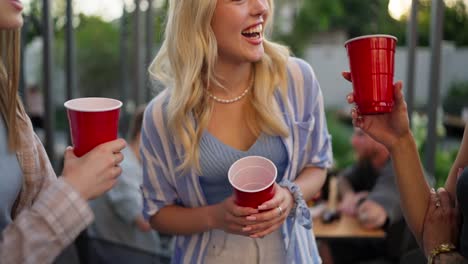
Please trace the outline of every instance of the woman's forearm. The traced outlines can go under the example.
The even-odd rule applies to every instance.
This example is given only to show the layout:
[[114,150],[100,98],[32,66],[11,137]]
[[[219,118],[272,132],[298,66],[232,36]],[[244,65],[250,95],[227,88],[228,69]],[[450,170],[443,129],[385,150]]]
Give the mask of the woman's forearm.
[[409,133],[408,136],[404,138],[391,149],[390,151],[396,175],[396,181],[400,192],[401,206],[407,222],[410,228],[418,241],[421,241],[423,224],[430,195],[430,187],[425,179],[417,148],[413,137]]
[[150,218],[150,225],[156,230],[163,233],[177,235],[188,235],[205,232],[214,228],[215,227],[213,214],[214,206],[208,206],[193,208],[188,208],[174,205],[170,205],[163,208]]
[[326,174],[327,170],[316,167],[305,167],[300,173],[296,179],[295,182],[300,188],[303,195],[304,200],[308,201],[314,197],[316,193],[318,193],[322,188],[326,178]]
[[[216,207],[217,205],[192,208],[187,208],[175,205],[171,205],[163,208],[150,218],[150,225],[156,230],[163,233],[181,235],[188,235],[205,232],[217,228]],[[305,200],[310,200],[322,187],[326,177],[326,170],[319,168],[309,167],[304,169],[296,179],[295,182],[298,185],[302,192]],[[186,223],[189,221],[190,225]]]

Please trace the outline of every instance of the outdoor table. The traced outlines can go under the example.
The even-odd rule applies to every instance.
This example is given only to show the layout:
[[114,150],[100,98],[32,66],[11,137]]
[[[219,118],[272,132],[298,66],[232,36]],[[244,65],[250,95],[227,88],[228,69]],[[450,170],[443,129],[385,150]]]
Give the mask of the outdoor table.
[[317,217],[313,219],[313,231],[317,239],[353,239],[357,238],[362,239],[384,239],[386,235],[385,231],[382,229],[369,230],[362,227],[356,218],[348,215],[342,214],[340,218],[330,223],[323,223],[321,218]]

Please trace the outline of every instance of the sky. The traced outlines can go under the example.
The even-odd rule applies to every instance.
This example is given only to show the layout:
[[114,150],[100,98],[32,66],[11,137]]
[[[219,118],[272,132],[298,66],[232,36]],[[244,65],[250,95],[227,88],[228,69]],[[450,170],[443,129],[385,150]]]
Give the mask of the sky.
[[[125,2],[127,10],[132,11],[135,7],[133,0],[74,0],[74,13],[83,13],[87,15],[96,15],[101,16],[104,20],[109,21],[119,18],[122,14],[123,6]],[[141,0],[142,3],[141,6],[143,10],[146,10],[148,3],[146,0]],[[159,6],[164,2],[161,0],[154,0],[154,6]],[[32,0],[22,0],[26,7]]]
[[[108,21],[115,19],[121,16],[124,2],[125,2],[127,7],[131,10],[135,8],[132,0],[75,0],[75,13],[83,13],[89,15],[97,15]],[[398,19],[410,9],[411,4],[411,0],[390,0],[389,7],[389,13],[393,18]],[[32,0],[22,0],[27,5]],[[147,0],[142,0],[143,6],[147,5]],[[161,0],[155,0],[157,5],[163,2]],[[447,4],[456,0],[445,0]],[[464,0],[467,5],[468,5],[468,0]]]

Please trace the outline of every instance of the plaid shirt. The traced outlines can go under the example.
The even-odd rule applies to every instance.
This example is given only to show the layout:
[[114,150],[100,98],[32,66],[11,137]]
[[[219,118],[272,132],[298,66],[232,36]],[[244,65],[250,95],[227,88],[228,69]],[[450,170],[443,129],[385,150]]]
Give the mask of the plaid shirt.
[[38,138],[33,131],[29,118],[25,117],[27,121],[21,122],[19,131],[21,140],[21,144],[16,154],[24,175],[24,179],[20,195],[16,201],[12,214],[13,222],[4,229],[0,236],[0,263],[4,264],[35,263],[51,263],[61,251],[75,239],[81,231],[93,221],[93,215],[86,201],[69,185],[62,179],[57,179],[44,149]]

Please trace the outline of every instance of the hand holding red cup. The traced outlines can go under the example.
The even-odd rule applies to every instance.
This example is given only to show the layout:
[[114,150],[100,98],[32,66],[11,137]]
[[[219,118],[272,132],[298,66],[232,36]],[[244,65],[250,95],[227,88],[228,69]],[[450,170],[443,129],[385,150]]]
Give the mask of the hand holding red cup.
[[360,114],[366,115],[373,114],[388,113],[392,111],[394,104],[393,88],[394,70],[394,60],[397,38],[389,35],[367,35],[351,39],[345,42],[350,64],[351,78],[353,85],[354,100],[358,108]]
[[273,162],[266,158],[259,156],[249,156],[240,159],[233,163],[229,170],[228,175],[229,181],[233,187],[234,191],[235,203],[240,206],[253,208],[257,209],[263,203],[273,198],[275,191],[274,185],[277,175],[277,169]]
[[118,125],[120,109],[122,105],[120,101],[110,98],[88,97],[69,100],[63,104],[67,108],[71,137],[75,155],[81,157],[95,147],[103,143],[117,139],[118,131]]

